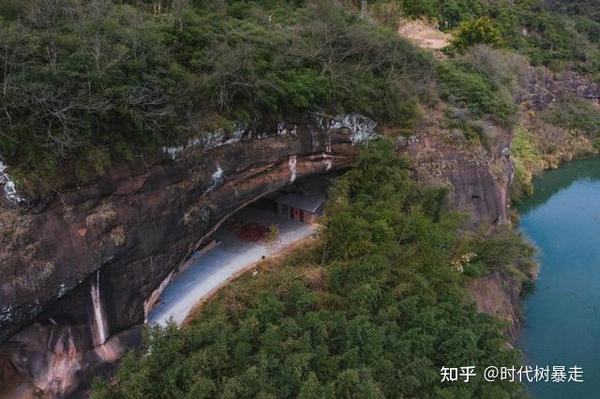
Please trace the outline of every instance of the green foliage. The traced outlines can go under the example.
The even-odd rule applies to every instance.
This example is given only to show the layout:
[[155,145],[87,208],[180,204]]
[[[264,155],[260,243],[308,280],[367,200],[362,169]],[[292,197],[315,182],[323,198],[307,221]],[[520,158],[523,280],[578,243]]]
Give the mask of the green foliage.
[[487,44],[493,46],[499,46],[502,42],[501,33],[491,18],[485,16],[474,19],[461,22],[456,30],[452,45],[458,49],[464,49],[475,44]]
[[179,144],[207,129],[229,128],[232,121],[253,125],[270,124],[282,118],[299,118],[307,112],[360,112],[380,121],[408,126],[418,117],[417,98],[434,72],[434,61],[385,28],[360,20],[357,16],[327,1],[310,4],[300,1],[222,1],[140,1],[28,0],[24,6],[21,2],[9,2],[0,6],[0,61],[3,65],[0,122],[0,155],[19,173],[31,172],[43,177],[57,175],[57,170],[75,170],[80,177],[94,174],[110,161],[127,160],[163,145]]
[[15,20],[18,16],[22,14],[25,6],[23,1],[19,0],[5,0],[0,3],[0,18],[3,18],[7,20]]
[[534,171],[541,169],[538,165],[543,162],[542,158],[529,132],[521,127],[516,129],[512,142],[511,153],[515,169],[515,173],[512,188],[512,199],[518,201],[524,197],[533,194],[533,189],[532,180]]
[[482,126],[471,123],[471,122],[467,115],[461,115],[459,111],[457,115],[450,112],[447,115],[448,127],[452,129],[458,129],[463,135],[465,139],[471,143],[475,144],[479,143],[484,145],[487,149],[487,138],[483,129]]
[[551,107],[542,117],[550,123],[557,125],[576,134],[585,136],[594,139],[600,136],[600,110],[588,101],[581,100],[573,98],[569,98],[558,102]]
[[465,274],[475,277],[479,276],[486,275],[492,272],[498,272],[515,277],[523,282],[530,281],[537,271],[537,264],[534,260],[535,250],[529,243],[525,241],[521,235],[509,227],[503,226],[499,226],[488,234],[483,235],[475,235],[469,238],[466,242],[464,251],[471,251],[475,255],[474,259],[469,266],[470,270],[465,269]]
[[497,44],[501,42],[520,53],[529,56],[534,65],[544,65],[559,70],[570,68],[596,77],[600,76],[600,20],[598,0],[558,1],[550,0],[499,0],[495,1],[473,0],[376,0],[376,10],[385,9],[384,5],[389,4],[388,9],[394,10],[394,15],[405,15],[416,18],[423,17],[439,22],[441,29],[446,30],[458,29],[458,45],[463,48],[473,43],[484,43]]
[[479,0],[404,0],[403,4],[406,14],[414,17],[425,16],[429,19],[437,21],[442,29],[452,29],[464,21],[480,15],[484,12],[484,4]]
[[490,80],[487,76],[475,70],[469,64],[444,62],[440,64],[438,68],[438,79],[440,83],[440,91],[443,97],[448,100],[451,104],[467,109],[478,117],[489,115],[494,117],[501,121],[507,122],[515,111],[514,106],[511,100],[500,95],[498,89]]
[[585,34],[591,42],[600,43],[600,0],[573,0],[566,2],[553,0],[555,1],[548,2],[551,10],[562,14],[566,14],[572,17],[575,22],[575,27],[580,33]]
[[111,157],[131,148],[139,148],[159,142],[166,132],[177,132],[172,112],[181,78],[169,77],[169,64],[166,48],[156,44],[161,42],[160,22],[149,18],[134,8],[116,6],[106,2],[95,2],[90,5],[73,1],[69,8],[61,1],[36,0],[22,10],[27,13],[14,22],[0,21],[0,29],[3,69],[0,125],[3,135],[0,141],[0,153],[13,166],[42,175],[55,173],[59,160],[75,158],[86,166],[80,172],[103,170]]
[[[332,192],[322,245],[299,252],[255,277],[243,276],[218,294],[189,327],[152,328],[146,340],[148,346],[137,353],[130,353],[123,361],[114,385],[98,382],[92,394],[93,399],[148,398],[197,398],[210,397],[233,398],[383,398],[453,398],[524,397],[524,388],[517,383],[487,383],[479,376],[468,384],[441,384],[439,371],[442,366],[475,365],[519,365],[518,352],[508,349],[503,332],[504,325],[487,316],[477,313],[461,288],[465,276],[449,267],[457,249],[457,230],[461,218],[445,209],[443,192],[432,189],[422,190],[410,179],[408,163],[396,157],[391,143],[380,142],[361,153],[354,168],[338,180]],[[494,270],[524,254],[513,249],[514,245],[499,237],[499,245],[481,240],[476,245],[485,267]]]
[[[237,121],[253,126],[270,125],[279,118],[298,118],[308,112],[360,112],[400,130],[411,130],[420,117],[420,103],[436,97],[437,88],[431,84],[437,62],[398,37],[396,32],[369,19],[361,20],[356,13],[357,2],[341,2],[346,8],[328,0],[313,1],[100,0],[5,0],[0,3],[0,63],[5,66],[1,72],[0,154],[16,175],[43,181],[50,177],[70,182],[93,177],[114,161],[131,161],[164,145],[180,144],[204,131],[222,129],[228,132]],[[533,63],[560,69],[573,68],[594,77],[600,76],[599,24],[596,0],[571,2],[452,0],[379,0],[369,3],[375,12],[387,14],[387,25],[395,28],[398,16],[425,17],[439,21],[442,30],[458,30],[455,46],[469,53],[476,43],[500,44],[529,56]],[[510,102],[497,79],[498,67],[484,72],[446,63],[439,67],[442,96],[480,116],[488,114],[505,121],[512,112]]]
[[600,137],[598,137],[594,139],[593,144],[594,149],[598,152],[600,152]]
[[[587,20],[587,15],[583,14],[569,16],[562,13],[558,13],[541,0],[531,0],[517,3],[515,7],[515,17],[511,24],[505,25],[505,31],[514,39],[511,43],[514,48],[528,55],[534,65],[545,65],[555,69],[571,68],[587,74],[596,75],[600,72],[600,65],[597,60],[600,54],[598,46],[591,44],[586,32],[579,32],[581,18]],[[594,30],[593,23],[589,29]]]

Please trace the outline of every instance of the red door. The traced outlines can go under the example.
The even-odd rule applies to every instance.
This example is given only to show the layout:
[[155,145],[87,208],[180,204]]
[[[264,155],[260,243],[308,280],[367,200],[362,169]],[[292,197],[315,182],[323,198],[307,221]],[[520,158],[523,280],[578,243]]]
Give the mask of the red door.
[[301,222],[302,220],[302,210],[295,208],[293,210],[293,219]]

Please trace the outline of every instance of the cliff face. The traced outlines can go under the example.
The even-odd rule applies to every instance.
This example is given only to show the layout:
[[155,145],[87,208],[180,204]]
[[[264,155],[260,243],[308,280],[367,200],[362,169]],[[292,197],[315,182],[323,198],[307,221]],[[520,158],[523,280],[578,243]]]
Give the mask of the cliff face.
[[444,117],[432,114],[417,130],[416,135],[398,141],[398,150],[413,159],[415,178],[423,183],[428,185],[448,187],[451,208],[470,214],[471,218],[470,223],[472,227],[507,223],[510,203],[510,186],[513,174],[513,167],[510,155],[510,150],[512,135],[511,131],[492,124],[485,125],[486,142],[482,145],[468,142],[461,136],[456,138],[455,133],[438,128],[439,122]]
[[[269,192],[275,191],[297,179],[350,166],[356,152],[354,144],[373,137],[375,123],[356,114],[338,119],[316,117],[295,125],[280,124],[267,133],[241,129],[229,138],[213,135],[190,141],[186,147],[164,148],[164,156],[113,169],[95,184],[66,191],[29,203],[16,192],[4,165],[0,165],[0,183],[5,195],[0,197],[0,384],[22,378],[28,379],[51,396],[62,396],[118,358],[123,348],[138,341],[141,326],[148,310],[167,277],[228,216]],[[474,227],[507,222],[513,166],[510,156],[512,132],[492,124],[481,126],[487,139],[484,145],[466,143],[462,133],[440,132],[436,125],[444,116],[431,114],[413,136],[397,140],[398,151],[413,158],[415,177],[423,183],[448,186],[451,207],[471,214]],[[568,76],[558,81],[532,74],[528,91],[519,101],[543,108],[555,97],[565,92],[592,99],[600,98],[598,87]],[[518,290],[506,292],[504,276],[491,276],[476,283],[471,290],[480,309],[517,323]],[[498,298],[506,298],[506,303],[493,302]],[[17,202],[30,206],[18,208]]]
[[[0,306],[0,359],[52,396],[68,393],[119,357],[123,348],[139,340],[140,326],[163,281],[226,217],[265,194],[279,189],[296,179],[350,166],[356,152],[355,142],[369,139],[373,135],[374,123],[355,114],[338,120],[323,118],[298,126],[280,126],[270,134],[242,133],[229,140],[214,138],[203,142],[191,141],[189,147],[165,148],[165,157],[151,164],[113,170],[97,184],[62,193],[28,210],[19,210],[7,202],[0,212],[2,227]],[[449,185],[451,205],[474,215],[473,223],[492,224],[506,221],[511,165],[506,149],[510,142],[510,133],[498,130],[491,150],[477,145],[463,148],[433,135],[416,136],[398,142],[399,152],[414,158],[417,177],[424,183]]]
[[[413,158],[416,178],[426,184],[448,187],[451,206],[472,216],[469,227],[479,229],[509,222],[511,188],[515,175],[515,167],[512,156],[513,135],[515,131],[482,120],[478,126],[484,133],[485,141],[480,145],[466,142],[461,132],[440,129],[439,125],[444,115],[429,114],[414,136],[398,141],[399,151]],[[588,137],[574,134],[562,128],[544,122],[534,111],[543,111],[553,103],[566,98],[576,98],[600,105],[600,85],[571,72],[555,74],[545,68],[530,68],[522,78],[521,92],[514,101],[520,106],[518,124],[530,130],[536,140],[546,145],[564,149],[556,152],[557,162],[545,163],[539,169],[531,169],[532,173],[541,172],[544,168],[557,167],[560,162],[568,161],[577,156],[589,155],[595,152]],[[501,273],[494,273],[473,281],[468,290],[479,311],[492,315],[508,322],[509,327],[507,331],[510,338],[516,338],[521,320],[521,300],[522,280]]]
[[521,299],[522,283],[519,279],[500,273],[493,273],[489,275],[473,281],[468,288],[469,293],[474,300],[477,307],[478,311],[495,316],[509,323],[508,334],[511,339],[515,339],[518,333],[521,316]]
[[527,87],[522,96],[518,98],[518,103],[524,103],[534,109],[539,110],[546,108],[549,104],[562,97],[570,96],[592,101],[596,102],[600,102],[600,83],[591,82],[587,79],[576,73],[568,71],[560,74],[553,73],[543,68],[530,68],[528,75],[525,78]]
[[96,184],[65,192],[43,201],[29,210],[19,209],[6,200],[0,211],[1,234],[0,261],[0,341],[0,362],[13,366],[46,392],[60,394],[70,391],[96,365],[115,360],[124,344],[137,340],[138,329],[133,327],[143,323],[149,299],[167,276],[208,235],[229,215],[269,192],[277,190],[299,178],[349,166],[357,152],[353,144],[371,136],[374,122],[351,114],[343,120],[320,118],[314,123],[292,126],[279,125],[270,135],[247,131],[233,140],[213,139],[210,144],[191,141],[189,148],[167,148],[165,157],[151,164],[113,170]]

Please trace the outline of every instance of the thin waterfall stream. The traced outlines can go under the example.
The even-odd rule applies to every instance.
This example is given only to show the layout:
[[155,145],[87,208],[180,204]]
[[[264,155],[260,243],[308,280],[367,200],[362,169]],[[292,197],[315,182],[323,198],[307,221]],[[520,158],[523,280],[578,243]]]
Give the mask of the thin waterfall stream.
[[92,300],[95,332],[94,336],[96,340],[95,342],[96,346],[101,345],[105,343],[108,337],[106,322],[103,309],[101,297],[100,282],[100,270],[98,270],[95,276],[95,280],[91,284],[91,290],[90,294]]

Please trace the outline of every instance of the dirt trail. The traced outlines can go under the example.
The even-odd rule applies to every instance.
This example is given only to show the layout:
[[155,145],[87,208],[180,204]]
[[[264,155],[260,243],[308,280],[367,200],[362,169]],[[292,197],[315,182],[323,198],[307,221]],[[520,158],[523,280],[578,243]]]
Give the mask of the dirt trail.
[[452,35],[443,32],[430,24],[419,20],[414,21],[410,21],[403,24],[399,27],[398,32],[401,36],[411,41],[421,48],[425,48],[438,50],[447,47],[450,43],[452,39]]

